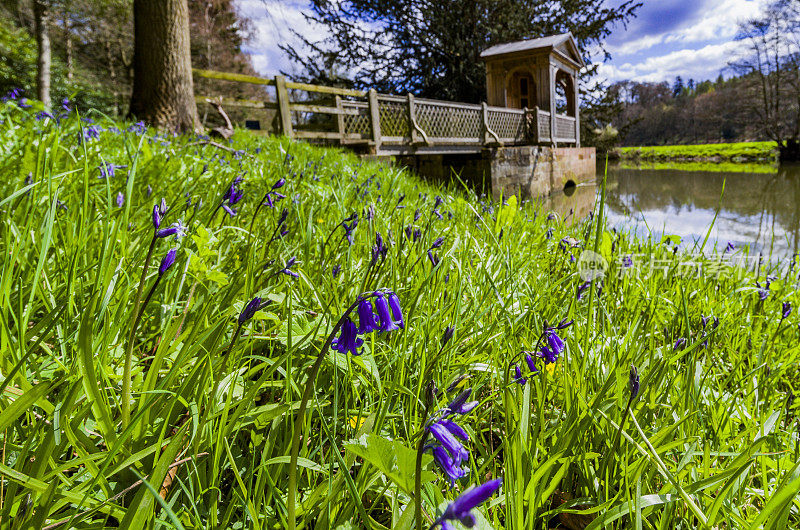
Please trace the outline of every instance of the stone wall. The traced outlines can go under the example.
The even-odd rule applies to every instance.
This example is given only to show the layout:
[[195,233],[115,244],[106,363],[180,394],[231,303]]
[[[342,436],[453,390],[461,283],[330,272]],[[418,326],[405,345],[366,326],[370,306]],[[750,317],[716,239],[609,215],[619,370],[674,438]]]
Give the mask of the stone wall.
[[541,197],[564,189],[568,183],[578,184],[594,181],[596,170],[595,148],[555,148],[544,146],[517,146],[491,149],[490,165],[492,192],[494,198],[515,194],[525,198]]
[[594,182],[596,169],[595,148],[554,148],[546,146],[515,146],[488,149],[479,154],[437,155],[412,155],[395,157],[395,162],[408,168],[425,178],[441,182],[455,180],[453,174],[457,173],[461,179],[478,193],[491,191],[494,200],[514,194],[520,195],[522,199],[543,197],[564,189],[570,181],[575,184]]

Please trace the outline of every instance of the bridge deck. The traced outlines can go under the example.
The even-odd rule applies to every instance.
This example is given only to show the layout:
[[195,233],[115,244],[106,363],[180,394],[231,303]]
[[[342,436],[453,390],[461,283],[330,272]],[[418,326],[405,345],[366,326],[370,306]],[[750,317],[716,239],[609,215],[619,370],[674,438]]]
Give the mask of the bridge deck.
[[[518,109],[417,98],[411,95],[401,96],[299,83],[288,82],[281,76],[271,79],[195,69],[194,74],[202,78],[255,84],[275,87],[275,101],[258,101],[213,97],[224,105],[257,109],[277,109],[278,127],[269,132],[279,133],[290,137],[331,142],[346,146],[363,147],[378,155],[476,153],[488,147],[540,144],[556,145],[577,144],[577,125],[575,117],[557,115],[538,109]],[[291,101],[290,90],[295,94],[303,92],[323,95],[323,102],[305,100]],[[327,127],[321,126],[313,115],[333,115]],[[213,96],[197,95],[197,103],[207,103]]]

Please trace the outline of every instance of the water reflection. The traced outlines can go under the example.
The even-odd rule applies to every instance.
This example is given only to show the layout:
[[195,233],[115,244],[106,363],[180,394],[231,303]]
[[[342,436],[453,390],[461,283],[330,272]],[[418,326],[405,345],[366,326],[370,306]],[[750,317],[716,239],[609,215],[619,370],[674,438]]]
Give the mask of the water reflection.
[[[782,167],[769,173],[686,171],[675,169],[631,169],[610,167],[607,184],[607,218],[610,225],[630,230],[642,237],[660,238],[662,234],[678,235],[684,240],[684,247],[691,248],[695,241],[702,243],[718,209],[719,213],[706,248],[723,248],[730,241],[740,248],[749,246],[751,254],[760,252],[774,258],[788,257],[800,250],[800,165]],[[566,218],[572,208],[577,219],[585,217],[592,208],[596,188],[592,185],[578,188],[572,197],[559,194],[549,199],[548,206]]]

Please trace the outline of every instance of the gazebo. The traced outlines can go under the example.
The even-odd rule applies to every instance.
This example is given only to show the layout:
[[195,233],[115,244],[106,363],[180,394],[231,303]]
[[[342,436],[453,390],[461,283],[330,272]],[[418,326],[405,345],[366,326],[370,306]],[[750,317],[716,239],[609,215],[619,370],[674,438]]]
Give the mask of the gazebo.
[[[555,143],[555,137],[574,137],[574,146],[580,147],[579,125],[579,94],[577,78],[578,72],[585,65],[571,32],[557,35],[496,45],[484,50],[480,55],[486,66],[487,103],[492,106],[536,110],[537,121],[542,118],[538,111],[549,112],[550,131],[556,131],[551,143]],[[571,122],[574,134],[558,134],[562,128],[567,127]]]

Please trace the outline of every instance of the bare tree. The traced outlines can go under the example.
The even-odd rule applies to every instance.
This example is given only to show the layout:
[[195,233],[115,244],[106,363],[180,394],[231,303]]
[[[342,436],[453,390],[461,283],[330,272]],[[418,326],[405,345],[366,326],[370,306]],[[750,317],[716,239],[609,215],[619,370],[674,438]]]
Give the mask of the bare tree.
[[191,61],[188,0],[134,0],[134,79],[130,110],[131,114],[156,126],[178,132],[196,130],[200,128],[194,96]]
[[746,21],[740,25],[737,39],[746,44],[743,54],[730,64],[734,71],[750,79],[753,94],[752,107],[763,135],[777,142],[781,161],[800,160],[800,113],[797,108],[800,103],[800,80],[798,76],[798,51],[797,46],[800,41],[800,0],[777,0],[768,6],[760,17]]

